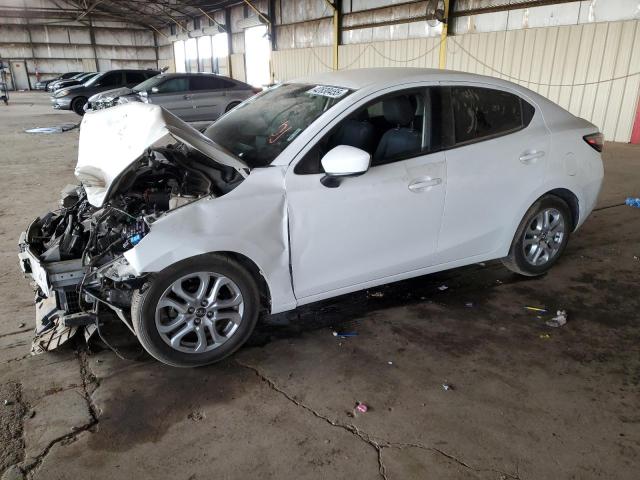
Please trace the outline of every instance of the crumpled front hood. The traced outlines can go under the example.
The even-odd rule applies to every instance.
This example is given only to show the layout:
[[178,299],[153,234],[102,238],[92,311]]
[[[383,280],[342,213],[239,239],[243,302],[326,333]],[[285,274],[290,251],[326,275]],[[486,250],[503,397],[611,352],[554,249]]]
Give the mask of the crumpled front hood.
[[107,98],[113,99],[121,96],[130,94],[134,91],[130,88],[126,87],[121,87],[119,88],[113,89],[101,92],[96,94],[89,98],[89,102],[93,103],[100,100]]
[[223,150],[214,142],[174,115],[157,105],[136,102],[96,111],[90,111],[85,114],[81,123],[77,165],[74,173],[85,188],[89,203],[96,207],[101,207],[108,198],[112,184],[120,174],[144,154],[146,150],[169,135],[191,147],[220,164],[234,168],[245,178],[250,170],[246,164]]

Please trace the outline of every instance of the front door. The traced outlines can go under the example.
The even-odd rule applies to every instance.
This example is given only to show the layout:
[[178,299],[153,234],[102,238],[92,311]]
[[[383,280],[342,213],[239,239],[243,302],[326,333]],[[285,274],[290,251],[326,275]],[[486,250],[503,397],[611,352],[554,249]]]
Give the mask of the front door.
[[[383,279],[424,268],[432,264],[436,249],[445,195],[446,180],[445,155],[431,141],[429,103],[424,101],[424,90],[414,91],[409,93],[395,94],[373,102],[346,118],[322,140],[293,168],[289,168],[285,179],[288,205],[292,276],[296,298],[303,303],[327,296],[366,287],[368,282],[383,283]],[[319,157],[337,145],[347,144],[368,151],[372,156],[372,163],[368,171],[360,176],[344,178],[338,188],[328,188],[322,184]],[[313,152],[320,146],[320,152]]]

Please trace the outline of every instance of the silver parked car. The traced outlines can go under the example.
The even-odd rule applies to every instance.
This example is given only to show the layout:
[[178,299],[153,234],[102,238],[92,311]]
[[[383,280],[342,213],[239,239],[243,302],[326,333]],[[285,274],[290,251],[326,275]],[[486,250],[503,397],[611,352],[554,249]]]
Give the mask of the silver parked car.
[[139,84],[132,88],[120,88],[99,93],[90,98],[84,110],[98,110],[133,101],[159,105],[185,121],[191,122],[216,120],[219,116],[235,107],[244,100],[263,90],[230,78],[208,73],[173,73],[158,75]]

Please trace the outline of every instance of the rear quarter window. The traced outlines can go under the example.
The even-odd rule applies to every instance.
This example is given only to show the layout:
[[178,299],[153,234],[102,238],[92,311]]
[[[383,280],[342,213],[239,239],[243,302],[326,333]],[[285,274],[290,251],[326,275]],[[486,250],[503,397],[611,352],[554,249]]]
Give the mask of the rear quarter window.
[[451,102],[454,124],[455,144],[467,143],[502,135],[516,131],[526,127],[530,122],[535,111],[533,107],[516,95],[504,91],[492,89],[475,87],[451,87]]

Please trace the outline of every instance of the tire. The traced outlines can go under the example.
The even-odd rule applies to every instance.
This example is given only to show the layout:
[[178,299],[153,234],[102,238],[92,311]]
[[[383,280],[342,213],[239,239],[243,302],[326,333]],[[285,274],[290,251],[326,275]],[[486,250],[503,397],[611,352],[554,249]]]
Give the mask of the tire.
[[526,213],[517,230],[510,248],[509,255],[502,260],[503,264],[514,272],[526,276],[536,276],[543,275],[552,267],[562,254],[567,244],[573,224],[570,208],[564,200],[553,195],[544,195],[533,204]]
[[77,97],[72,101],[71,105],[71,109],[77,114],[81,116],[83,116],[85,112],[83,108],[86,102],[87,102],[87,98],[85,97]]
[[240,104],[242,102],[236,101],[231,103],[226,107],[225,112],[225,113],[231,110]]
[[[256,282],[250,273],[236,261],[222,255],[208,254],[181,261],[157,274],[133,294],[131,311],[134,329],[140,342],[147,352],[159,361],[175,367],[197,367],[217,362],[232,354],[248,340],[257,322],[260,308],[259,291]],[[206,308],[203,303],[207,297],[214,298]],[[215,305],[231,305],[235,306],[221,306],[217,311]],[[219,278],[222,286],[216,290]],[[206,286],[203,279],[209,277]],[[211,295],[215,290],[219,294]]]

